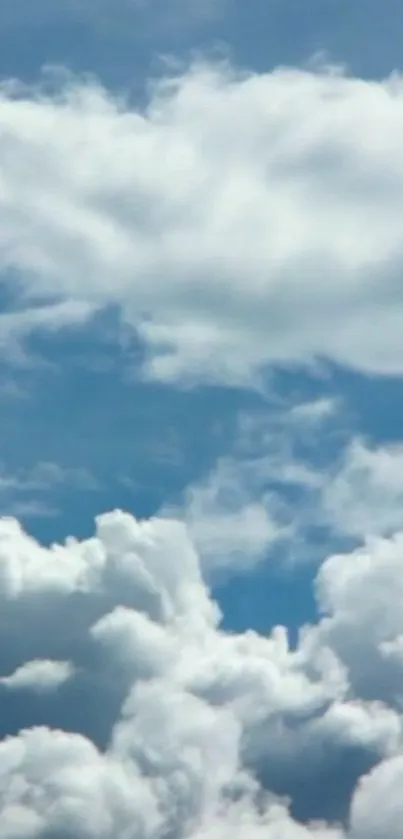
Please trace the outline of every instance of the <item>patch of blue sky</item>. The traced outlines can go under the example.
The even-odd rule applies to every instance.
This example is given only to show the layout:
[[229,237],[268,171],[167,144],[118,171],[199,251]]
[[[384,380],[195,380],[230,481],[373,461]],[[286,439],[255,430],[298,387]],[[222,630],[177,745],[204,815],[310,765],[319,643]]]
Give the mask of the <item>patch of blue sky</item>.
[[[117,507],[146,518],[168,505],[179,505],[187,488],[204,480],[223,456],[243,459],[265,457],[265,446],[290,446],[290,454],[313,470],[325,471],[338,456],[350,434],[363,432],[376,440],[389,439],[381,420],[362,407],[370,400],[370,381],[321,364],[316,371],[282,370],[267,375],[267,395],[241,389],[218,387],[176,388],[144,381],[138,376],[141,347],[121,343],[117,312],[110,308],[84,327],[33,336],[26,346],[29,360],[28,367],[10,368],[3,362],[3,382],[14,382],[15,392],[5,389],[1,399],[0,426],[1,460],[5,478],[18,476],[17,485],[5,483],[2,498],[4,512],[17,514],[34,536],[45,543],[64,540],[71,532],[79,538],[91,535],[96,514]],[[228,575],[225,571],[213,579],[214,591],[223,612],[223,625],[238,631],[250,627],[262,632],[281,622],[288,626],[292,643],[299,626],[316,618],[312,585],[318,562],[342,542],[319,522],[304,522],[302,512],[306,495],[304,483],[289,482],[272,472],[250,488],[251,498],[258,502],[266,491],[276,492],[290,517],[302,516],[294,538],[286,546],[278,544],[247,573]],[[283,423],[295,406],[340,398],[344,406],[326,430],[307,434],[283,427]],[[256,425],[257,432],[240,441],[240,420],[245,417]],[[392,384],[384,381],[377,386],[388,391]],[[60,475],[43,467],[57,465]],[[398,386],[394,398],[401,398]]]
[[19,0],[12,4],[4,4],[0,10],[0,75],[6,78],[13,76],[29,81],[38,78],[45,64],[67,66],[74,72],[95,74],[108,88],[142,87],[148,78],[161,72],[161,57],[172,56],[186,60],[197,51],[229,54],[236,65],[260,71],[270,70],[279,65],[304,65],[318,55],[333,63],[346,65],[352,73],[369,78],[381,78],[400,68],[403,17],[398,0],[386,0],[382,4],[374,0],[308,0],[302,3],[298,0],[255,0],[251,3],[234,0],[212,4],[207,14],[201,14],[202,4],[173,2],[166,4],[158,2],[140,3],[123,0],[118,3],[71,3],[66,0],[56,5],[40,0],[34,4]]

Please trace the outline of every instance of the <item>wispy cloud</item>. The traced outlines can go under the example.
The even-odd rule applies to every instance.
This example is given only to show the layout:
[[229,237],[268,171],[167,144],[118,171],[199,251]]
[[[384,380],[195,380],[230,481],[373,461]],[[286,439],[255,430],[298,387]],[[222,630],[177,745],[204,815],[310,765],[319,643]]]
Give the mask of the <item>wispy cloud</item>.
[[330,549],[347,544],[354,545],[399,531],[403,524],[403,454],[401,444],[370,443],[358,436],[341,401],[325,397],[311,402],[280,402],[268,411],[240,415],[237,435],[231,451],[219,459],[210,472],[186,489],[181,505],[163,507],[165,513],[181,515],[187,523],[207,573],[219,570],[245,571],[259,562],[320,561]]
[[[219,458],[214,468],[205,476],[186,489],[182,504],[173,508],[165,505],[164,512],[183,516],[200,554],[206,573],[221,570],[247,570],[263,560],[280,561],[297,547],[299,551],[306,528],[320,522],[320,511],[313,508],[320,498],[327,478],[315,461],[319,450],[331,433],[339,406],[337,400],[325,398],[308,402],[292,402],[274,399],[271,409],[253,413],[241,413],[238,422],[238,429],[231,451],[225,456]],[[303,444],[307,451],[302,455]]]
[[13,472],[8,471],[0,466],[0,502],[3,515],[13,515],[23,519],[55,516],[59,514],[57,495],[60,490],[67,489],[77,492],[91,492],[99,489],[99,483],[89,471],[83,468],[62,468],[58,464],[50,462],[39,462],[31,468],[20,468]]

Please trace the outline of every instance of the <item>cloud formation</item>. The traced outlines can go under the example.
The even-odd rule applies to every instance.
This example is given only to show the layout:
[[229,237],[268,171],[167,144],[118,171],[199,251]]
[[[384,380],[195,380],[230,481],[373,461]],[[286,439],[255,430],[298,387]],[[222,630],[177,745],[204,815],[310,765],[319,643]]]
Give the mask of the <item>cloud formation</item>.
[[341,460],[324,490],[323,504],[335,528],[357,537],[391,534],[403,525],[403,448],[401,444],[371,445],[357,438],[352,440],[345,450]]
[[[317,583],[318,604],[323,613],[317,625],[305,629],[295,650],[289,647],[286,630],[278,626],[267,638],[254,633],[228,634],[220,628],[220,614],[201,575],[199,560],[183,523],[158,518],[142,522],[118,511],[98,517],[94,537],[45,549],[22,531],[14,520],[0,520],[0,631],[2,638],[0,702],[14,702],[20,691],[37,689],[38,700],[59,726],[32,725],[30,705],[25,701],[19,728],[0,742],[0,835],[2,839],[134,838],[243,836],[274,839],[379,839],[371,812],[379,794],[390,837],[399,835],[393,793],[401,773],[402,724],[398,683],[403,626],[399,599],[402,555],[399,536],[361,554],[330,557],[320,570]],[[92,716],[104,717],[104,729],[85,726],[85,714],[75,721],[64,716],[71,690],[82,691],[84,677],[87,691],[80,693]],[[339,786],[338,814],[323,811],[323,800]],[[386,689],[384,664],[388,657],[394,659],[395,690]],[[57,691],[42,690],[50,673]],[[351,826],[346,821],[352,795]],[[340,817],[344,825],[325,823]],[[354,792],[360,774],[365,776]]]
[[260,76],[205,64],[193,66],[180,77],[151,85],[148,106],[142,111],[114,99],[99,86],[71,78],[51,95],[4,84],[0,104],[1,147],[0,260],[4,270],[17,272],[18,282],[10,281],[13,293],[25,295],[0,321],[0,337],[9,343],[11,334],[73,321],[112,302],[120,305],[123,319],[134,326],[145,345],[147,374],[163,379],[249,381],[262,366],[278,362],[309,362],[318,356],[376,373],[402,372],[400,275],[402,255],[399,207],[403,185],[400,138],[402,85],[397,75],[383,82],[363,81],[332,71],[277,70]]

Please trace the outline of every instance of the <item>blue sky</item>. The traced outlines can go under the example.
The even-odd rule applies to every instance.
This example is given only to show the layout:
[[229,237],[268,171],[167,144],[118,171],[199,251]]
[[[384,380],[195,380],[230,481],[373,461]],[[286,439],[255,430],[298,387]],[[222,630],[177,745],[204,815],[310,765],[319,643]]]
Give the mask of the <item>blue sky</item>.
[[256,0],[247,5],[237,0],[221,0],[200,5],[180,0],[167,6],[159,0],[145,4],[122,0],[110,10],[107,2],[65,2],[55,5],[44,0],[35,4],[35,8],[25,0],[18,0],[13,6],[2,9],[2,74],[27,78],[38,75],[45,63],[67,64],[75,70],[94,73],[107,83],[122,86],[135,82],[141,85],[145,73],[157,72],[161,55],[185,55],[196,49],[229,51],[238,64],[262,71],[281,64],[301,64],[309,61],[318,53],[325,53],[334,61],[347,64],[352,71],[370,78],[379,78],[399,68],[402,25],[397,0],[341,2],[334,0],[310,0],[306,3]]
[[403,197],[401,38],[403,18],[397,2],[326,0],[210,0],[202,4],[189,0],[16,0],[0,9],[0,635],[0,839],[261,839],[397,839],[400,835],[403,768],[403,427],[403,262],[401,208]]

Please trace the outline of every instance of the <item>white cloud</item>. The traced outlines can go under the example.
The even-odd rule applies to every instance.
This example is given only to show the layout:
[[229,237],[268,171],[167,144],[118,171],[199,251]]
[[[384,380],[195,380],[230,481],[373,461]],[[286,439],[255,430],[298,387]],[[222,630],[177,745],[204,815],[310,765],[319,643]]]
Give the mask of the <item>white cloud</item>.
[[319,605],[323,613],[323,618],[316,628],[308,631],[305,642],[312,658],[312,647],[319,643],[319,650],[329,645],[347,669],[348,679],[354,691],[368,699],[382,699],[391,706],[401,709],[403,700],[401,684],[403,659],[399,653],[403,629],[401,604],[402,594],[403,537],[401,532],[388,539],[376,539],[350,553],[332,556],[323,564],[318,573],[316,587]]
[[47,660],[34,660],[26,663],[19,667],[10,676],[4,676],[0,678],[0,683],[4,685],[11,690],[31,690],[40,693],[55,690],[74,674],[74,669],[69,662],[62,662]]
[[300,426],[304,424],[315,428],[325,420],[333,417],[339,406],[336,398],[325,397],[310,401],[297,404],[291,407],[291,418]]
[[401,529],[403,522],[403,448],[401,443],[372,443],[354,434],[354,419],[349,427],[348,409],[341,411],[341,405],[325,397],[309,403],[282,402],[256,414],[240,415],[237,435],[228,455],[220,459],[207,477],[187,489],[183,514],[206,566],[219,567],[227,563],[233,568],[247,568],[264,558],[289,555],[296,559],[319,558],[309,537],[321,530],[326,534],[324,549],[341,538],[355,544],[381,536],[388,536]]
[[325,486],[322,501],[325,511],[334,527],[341,532],[360,537],[366,537],[392,533],[403,526],[403,446],[399,444],[388,444],[376,446],[370,446],[361,440],[355,438],[345,450],[341,464]]
[[382,839],[386,836],[390,839],[398,839],[401,835],[401,828],[403,813],[401,791],[403,779],[403,758],[400,756],[383,762],[360,782],[352,804],[351,829],[352,839]]
[[[295,548],[300,537],[308,514],[305,505],[315,499],[317,517],[320,494],[327,485],[325,475],[297,453],[298,446],[317,446],[320,434],[326,442],[326,436],[333,424],[337,409],[336,402],[328,397],[305,403],[280,401],[270,409],[254,413],[241,413],[238,419],[235,437],[226,456],[219,458],[210,472],[204,477],[185,489],[182,506],[172,508],[166,504],[162,512],[183,518],[200,557],[204,573],[227,569],[245,571],[265,559],[276,559]],[[297,501],[286,497],[290,488],[297,493]]]
[[49,835],[60,837],[90,837],[106,839],[121,837],[150,836],[159,822],[158,813],[146,782],[139,777],[134,766],[123,766],[113,759],[103,755],[86,739],[75,735],[41,728],[23,732],[0,743],[0,787],[1,839],[35,839]]
[[[403,160],[398,139],[402,129],[402,85],[398,76],[382,82],[360,80],[325,71],[278,70],[267,74],[249,74],[205,65],[193,67],[178,80],[153,86],[146,112],[133,111],[98,88],[73,79],[57,98],[21,91],[14,98],[5,84],[0,104],[0,216],[2,265],[18,269],[25,294],[59,296],[64,319],[98,307],[114,301],[122,306],[123,317],[138,328],[148,348],[148,373],[161,379],[204,378],[247,382],[260,366],[277,362],[310,362],[316,355],[376,373],[403,371],[401,266],[403,258],[399,210],[403,189]],[[54,312],[50,308],[14,314],[0,322],[0,333],[9,337],[10,329],[27,329],[30,320],[51,324]]]

